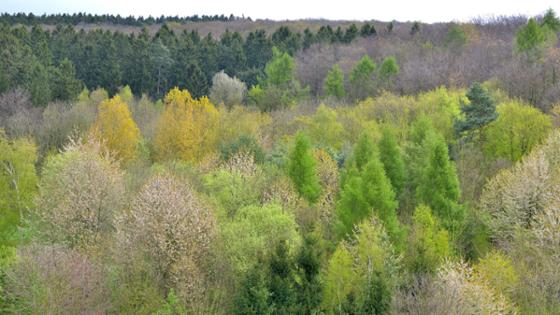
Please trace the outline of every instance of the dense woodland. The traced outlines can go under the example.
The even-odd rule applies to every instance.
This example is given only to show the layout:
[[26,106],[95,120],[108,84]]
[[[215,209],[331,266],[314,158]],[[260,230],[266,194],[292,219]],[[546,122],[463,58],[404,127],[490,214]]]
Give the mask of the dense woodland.
[[[0,29],[0,314],[458,314],[560,314],[560,47],[558,43],[560,20],[551,9],[539,16],[479,19],[466,23],[438,23],[291,21],[272,29],[246,18],[206,17],[145,19],[86,15],[1,15]],[[216,33],[209,31],[206,25],[225,27]]]

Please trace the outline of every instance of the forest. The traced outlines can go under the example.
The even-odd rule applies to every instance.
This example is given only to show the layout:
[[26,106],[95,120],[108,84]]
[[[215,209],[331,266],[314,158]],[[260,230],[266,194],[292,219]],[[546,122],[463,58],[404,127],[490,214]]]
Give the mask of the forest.
[[34,15],[25,13],[0,15],[0,314],[135,314],[158,315],[203,314],[402,314],[467,315],[560,314],[560,20],[551,8],[537,16],[502,16],[449,23],[305,20],[287,21],[256,20],[232,15],[145,18],[85,14]]

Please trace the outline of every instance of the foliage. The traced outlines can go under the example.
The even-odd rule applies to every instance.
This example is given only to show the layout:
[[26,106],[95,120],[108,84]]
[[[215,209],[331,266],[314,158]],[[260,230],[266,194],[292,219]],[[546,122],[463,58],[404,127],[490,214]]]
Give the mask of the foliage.
[[307,136],[302,133],[297,133],[295,140],[295,145],[290,155],[290,159],[288,167],[288,173],[294,184],[299,194],[307,200],[312,203],[316,202],[321,193],[321,187],[317,175],[316,162],[312,153],[310,142]]
[[343,136],[344,128],[338,120],[338,113],[333,109],[321,104],[312,116],[300,118],[304,124],[304,128],[305,132],[316,145],[321,147],[332,148],[337,150],[341,148],[343,143]]
[[450,255],[451,251],[447,231],[441,228],[437,219],[432,216],[431,209],[423,205],[419,205],[415,210],[412,220],[412,229],[409,235],[409,245],[407,255],[407,261],[411,271],[417,273],[434,273],[442,262]]
[[324,81],[324,87],[325,95],[334,97],[339,100],[345,97],[346,93],[344,87],[344,75],[338,64],[335,64],[331,69],[328,74]]
[[532,53],[536,51],[544,45],[545,41],[545,35],[542,29],[538,24],[535,19],[530,18],[526,25],[520,28],[517,32],[515,40],[517,51],[525,53]]
[[397,261],[390,242],[382,225],[375,220],[369,220],[365,221],[358,226],[354,235],[355,239],[351,243],[341,242],[329,261],[325,277],[323,306],[328,313],[338,314],[352,312],[372,314],[389,314],[395,282],[395,273],[397,269]]
[[125,163],[133,159],[136,155],[137,148],[140,141],[140,131],[131,117],[131,113],[126,103],[122,100],[120,96],[115,96],[114,98],[101,102],[98,109],[98,116],[92,127],[92,133],[95,138],[112,152]]
[[[396,211],[398,204],[394,190],[392,188],[377,154],[373,154],[366,159],[370,160],[363,166],[361,172],[356,166],[351,165],[341,190],[340,197],[337,207],[337,213],[339,222],[338,228],[340,236],[344,236],[349,234],[353,230],[355,225],[368,218],[374,215],[381,221],[398,250],[402,249],[403,239],[404,235],[399,223]],[[356,147],[354,154],[356,161],[363,159],[360,155],[363,154],[362,147],[359,143]],[[363,144],[368,143],[364,139]]]
[[365,55],[355,64],[350,73],[349,80],[353,89],[352,94],[354,98],[361,99],[365,98],[366,96],[370,94],[372,85],[374,72],[376,68],[376,64],[372,61],[370,57]]
[[20,225],[22,216],[28,214],[34,205],[34,200],[36,192],[37,177],[35,171],[35,164],[37,157],[35,144],[26,139],[19,139],[11,142],[0,128],[0,209],[1,213],[0,226],[0,245],[13,245],[15,240],[15,235]]
[[399,147],[392,131],[385,127],[382,132],[382,136],[378,144],[380,161],[381,161],[386,174],[397,197],[399,196],[404,188],[404,184],[406,179],[405,167],[401,151]]
[[227,107],[230,108],[235,105],[242,105],[247,91],[246,85],[241,81],[235,77],[232,78],[222,71],[215,74],[212,80],[212,85],[209,97],[213,104],[223,104]]
[[94,252],[105,249],[114,229],[114,218],[116,213],[121,210],[124,202],[124,181],[123,174],[114,160],[97,142],[89,141],[85,143],[73,142],[65,148],[65,151],[48,159],[42,173],[41,179],[39,183],[39,193],[36,209],[31,213],[32,219],[32,230],[36,233],[40,240],[45,242],[63,244],[73,249],[85,250]]
[[459,203],[460,192],[458,180],[454,163],[449,160],[448,151],[446,144],[440,136],[435,136],[434,138],[425,140],[423,144],[428,146],[429,150],[426,164],[416,191],[418,200],[429,206],[445,228],[454,236],[459,232],[464,216],[464,209]]
[[469,104],[461,104],[461,111],[465,118],[464,120],[458,121],[455,122],[455,130],[459,133],[470,131],[474,131],[484,127],[496,119],[498,116],[494,102],[491,97],[485,89],[477,83],[475,83],[470,88],[466,96],[469,100]]
[[168,93],[165,98],[165,109],[158,122],[154,143],[157,158],[160,160],[166,160],[181,159],[187,161],[197,161],[215,149],[218,134],[217,129],[219,118],[219,113],[206,97],[197,100],[193,99],[188,91],[175,88]]
[[290,250],[293,251],[298,248],[301,241],[293,215],[283,210],[279,205],[273,204],[266,204],[262,206],[253,205],[241,208],[236,213],[232,220],[223,225],[221,231],[221,237],[225,243],[225,249],[224,256],[231,265],[236,275],[241,275],[253,268],[256,262],[255,259],[259,255],[266,257],[278,239],[285,239],[288,243]]
[[11,314],[98,314],[110,311],[108,300],[109,293],[104,283],[104,271],[102,267],[91,260],[85,255],[60,246],[41,246],[34,244],[19,249],[17,262],[13,264],[8,268],[6,276],[6,295],[15,302],[9,306],[7,312]]
[[147,182],[132,202],[130,210],[123,213],[119,220],[118,228],[119,246],[125,251],[130,252],[139,251],[154,264],[153,268],[163,277],[161,286],[175,288],[180,296],[184,299],[191,302],[200,296],[204,292],[203,281],[204,277],[202,263],[211,245],[214,235],[215,220],[212,214],[198,199],[194,191],[173,177],[162,175],[156,175]]
[[548,134],[552,125],[550,116],[546,115],[535,108],[518,102],[509,102],[498,106],[497,110],[499,114],[498,119],[489,125],[485,134],[486,141],[485,150],[487,154],[493,157],[506,159],[513,162],[518,160],[524,155],[530,152],[533,147],[541,142]]

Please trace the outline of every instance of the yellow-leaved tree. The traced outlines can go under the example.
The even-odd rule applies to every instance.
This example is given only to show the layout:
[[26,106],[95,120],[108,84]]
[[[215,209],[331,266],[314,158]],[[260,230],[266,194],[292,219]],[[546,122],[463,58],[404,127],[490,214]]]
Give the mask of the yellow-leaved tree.
[[116,154],[118,158],[125,162],[132,160],[136,155],[138,145],[140,141],[140,132],[136,124],[132,118],[128,105],[122,99],[119,95],[101,102],[98,109],[98,116],[92,127],[92,135],[106,146],[112,152]]
[[155,153],[158,160],[168,160],[179,159],[187,161],[198,161],[207,154],[215,150],[218,139],[219,112],[211,103],[207,97],[203,97],[197,100],[192,98],[191,94],[186,90],[180,90],[174,87],[166,96],[164,100],[165,104],[165,109],[158,122],[154,142]]

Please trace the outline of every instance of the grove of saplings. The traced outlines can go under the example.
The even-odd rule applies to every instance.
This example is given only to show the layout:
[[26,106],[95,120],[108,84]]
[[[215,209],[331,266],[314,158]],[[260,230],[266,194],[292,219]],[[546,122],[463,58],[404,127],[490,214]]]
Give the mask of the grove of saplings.
[[[356,23],[344,30],[324,25],[317,30],[300,32],[283,25],[277,31],[249,30],[244,34],[224,30],[219,38],[194,32],[177,33],[166,23],[153,35],[145,29],[130,33],[75,29],[71,26],[2,24],[0,36],[0,314],[560,314],[560,47],[557,39],[560,23],[552,9],[536,18],[510,17],[456,24],[388,23]],[[20,24],[26,15],[2,15],[2,20]],[[53,16],[49,19],[63,22],[68,16]]]

